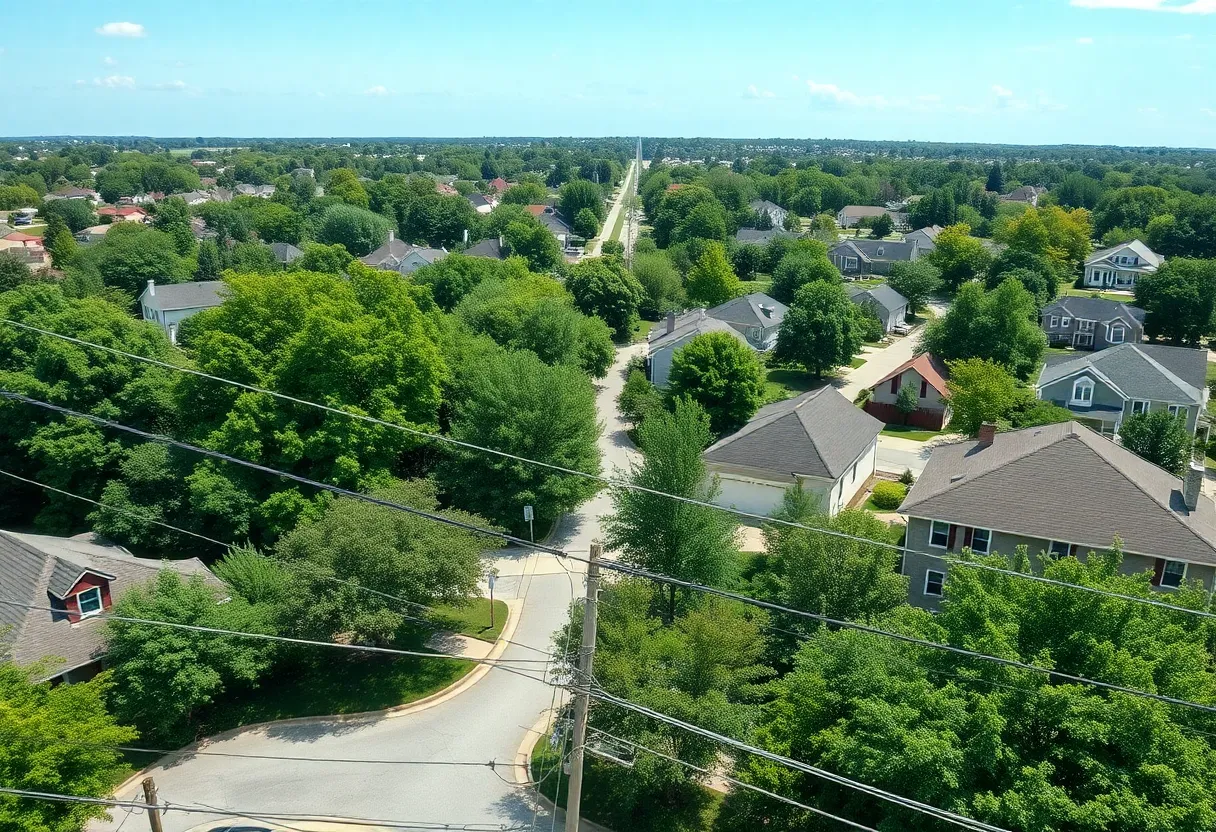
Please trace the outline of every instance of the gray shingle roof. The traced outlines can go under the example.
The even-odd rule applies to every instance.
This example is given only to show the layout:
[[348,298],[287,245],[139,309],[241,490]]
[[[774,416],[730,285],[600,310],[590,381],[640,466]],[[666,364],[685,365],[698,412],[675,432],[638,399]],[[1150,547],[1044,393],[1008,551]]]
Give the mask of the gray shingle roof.
[[1043,308],[1043,314],[1065,314],[1075,318],[1104,322],[1114,320],[1118,317],[1128,317],[1142,324],[1145,317],[1145,310],[1128,304],[1099,297],[1061,296]]
[[846,290],[855,303],[863,302],[870,300],[882,306],[889,314],[907,306],[908,301],[904,296],[886,284],[880,284],[872,287],[865,287],[854,285],[845,285]]
[[[85,571],[109,578],[111,601],[116,603],[125,592],[154,578],[161,568],[170,568],[185,575],[201,574],[208,584],[222,590],[225,586],[197,558],[175,561],[165,561],[134,557],[124,549],[94,541],[91,535],[65,538],[0,531],[0,593],[7,598],[43,608],[56,605]],[[91,617],[73,625],[61,614],[0,605],[0,642],[10,651],[13,662],[26,665],[51,657],[64,660],[42,674],[46,678],[101,657],[104,644],[101,621]]]
[[[1182,497],[1183,480],[1074,421],[997,434],[991,446],[982,447],[976,440],[938,446],[899,510],[909,515],[1050,540],[1063,540],[1100,550],[1110,546],[1115,535],[1121,536],[1127,551],[1204,563],[1216,563],[1216,503],[1201,495],[1195,512],[1187,512]],[[1078,483],[1088,487],[1096,498],[1078,501]]]
[[726,322],[708,316],[707,311],[703,309],[695,309],[677,317],[671,332],[666,331],[666,324],[662,322],[648,334],[648,348],[651,353],[667,345],[677,343],[688,337],[709,332],[727,332],[749,346],[745,337]]
[[[1138,239],[1127,243],[1093,252],[1085,262],[1085,266],[1100,263],[1123,249],[1128,249],[1135,253],[1142,261],[1141,265],[1146,265],[1154,268],[1160,266],[1164,258],[1152,251],[1148,246]],[[1120,267],[1126,269],[1130,267],[1125,265]]]
[[277,242],[270,245],[276,260],[282,263],[290,263],[299,258],[303,254],[302,250],[293,244],[282,242]]
[[187,283],[156,285],[154,295],[148,295],[147,290],[141,295],[141,302],[150,308],[162,310],[172,310],[216,307],[222,303],[222,291],[225,284],[221,281],[198,281]]
[[487,238],[477,243],[464,252],[465,255],[473,257],[484,257],[498,259],[505,259],[507,255],[503,247],[498,238]]
[[1083,372],[1091,372],[1108,380],[1130,398],[1201,404],[1206,377],[1206,354],[1204,350],[1127,343],[1046,365],[1040,375],[1036,387],[1040,389],[1046,385]]
[[910,242],[866,239],[844,241],[837,244],[833,249],[842,247],[851,249],[864,259],[871,261],[911,261],[916,245]]
[[744,466],[779,473],[783,478],[794,474],[836,480],[871,445],[885,425],[853,405],[833,387],[825,386],[795,398],[765,406],[739,431],[718,441],[703,453],[706,462]]
[[788,307],[764,293],[752,293],[731,300],[710,309],[706,312],[710,317],[730,323],[746,326],[755,326],[768,327],[780,325]]
[[795,238],[797,234],[780,229],[761,230],[757,229],[743,228],[736,231],[735,238],[736,242],[742,244],[752,244],[765,245],[773,239],[781,237]]

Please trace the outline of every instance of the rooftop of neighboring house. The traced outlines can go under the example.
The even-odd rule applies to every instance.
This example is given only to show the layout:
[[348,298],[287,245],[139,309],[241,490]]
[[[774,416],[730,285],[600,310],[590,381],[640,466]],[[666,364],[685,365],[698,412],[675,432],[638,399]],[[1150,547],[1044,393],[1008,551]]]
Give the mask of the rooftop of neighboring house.
[[1030,185],[1024,185],[1015,189],[1008,194],[999,196],[1002,201],[1015,202],[1030,202],[1037,200],[1038,196],[1046,192],[1046,187]]
[[662,322],[648,333],[648,349],[652,354],[657,350],[680,342],[686,338],[709,332],[726,332],[746,344],[746,338],[726,322],[710,316],[706,309],[694,309],[679,315],[669,313],[667,320]]
[[0,574],[4,580],[5,594],[11,599],[39,607],[65,611],[30,610],[0,605],[0,642],[7,645],[16,664],[27,665],[50,657],[63,660],[43,670],[39,678],[49,678],[62,672],[94,661],[102,655],[104,643],[101,621],[87,617],[74,624],[68,618],[64,602],[86,576],[92,577],[90,583],[106,585],[111,605],[130,589],[154,578],[163,567],[187,575],[199,574],[219,591],[225,586],[197,557],[186,560],[163,560],[136,557],[123,548],[98,541],[90,534],[67,538],[0,531]]
[[949,371],[944,361],[929,353],[920,353],[891,372],[870,387],[876,389],[888,383],[894,378],[901,376],[906,371],[913,370],[929,383],[932,388],[942,395],[947,395],[947,380],[949,376]]
[[1128,552],[1216,564],[1216,506],[1209,497],[1200,495],[1195,511],[1185,509],[1183,480],[1077,422],[1073,421],[996,434],[990,444],[973,440],[936,446],[899,511],[908,515],[1049,540],[1061,540],[1097,550],[1109,548],[1117,534]]
[[411,245],[397,238],[390,231],[390,238],[386,243],[369,254],[358,259],[365,264],[374,267],[385,267],[394,268],[411,255],[416,255],[427,263],[431,263],[447,254],[446,250]]
[[72,186],[67,186],[56,189],[53,193],[47,196],[54,198],[55,197],[67,199],[78,198],[96,198],[98,195],[96,191],[89,189]]
[[[1085,266],[1096,265],[1108,260],[1110,265],[1125,269],[1130,268],[1145,267],[1149,269],[1157,269],[1166,259],[1152,251],[1148,246],[1138,239],[1129,242],[1093,252],[1085,261]],[[1138,258],[1139,262],[1138,266],[1127,264],[1119,264],[1110,259],[1121,254]]]
[[1207,350],[1159,345],[1125,343],[1094,352],[1050,356],[1035,385],[1040,388],[1062,379],[1088,373],[1105,382],[1129,398],[1182,403],[1202,404],[1207,372]]
[[883,261],[911,261],[918,247],[915,242],[911,242],[865,239],[850,239],[841,241],[830,247],[829,251],[838,252],[843,249],[856,256],[864,262]]
[[43,238],[39,236],[30,235],[20,231],[13,231],[0,238],[11,242],[18,242],[24,244],[34,242],[41,243]]
[[177,197],[182,199],[189,203],[198,200],[209,200],[210,198],[209,194],[201,191],[189,191],[179,193],[171,194],[170,197]]
[[480,241],[463,252],[466,256],[479,257],[484,257],[496,259],[506,259],[507,255],[505,248],[499,238],[495,237],[491,237]]
[[1043,314],[1067,316],[1075,319],[1092,320],[1104,323],[1121,319],[1128,319],[1143,324],[1145,317],[1145,310],[1126,303],[1099,297],[1071,296],[1061,296],[1044,307]]
[[876,217],[885,214],[894,213],[883,206],[846,205],[840,213],[852,217]]
[[742,228],[735,233],[735,241],[741,244],[750,244],[765,245],[775,238],[796,238],[797,234],[777,228],[765,230]]
[[758,292],[735,298],[708,310],[707,314],[711,317],[729,323],[745,326],[772,327],[780,325],[788,308],[786,305],[763,293]]
[[492,207],[494,203],[484,195],[479,193],[470,193],[466,198],[474,208],[485,207]]
[[907,306],[908,300],[902,295],[885,283],[869,287],[865,287],[854,284],[846,284],[844,288],[854,302],[869,300],[876,303],[888,312],[895,312]]
[[147,216],[147,211],[140,207],[136,206],[101,206],[95,212],[100,216],[117,216],[121,217],[130,216]]
[[283,263],[290,263],[299,258],[303,253],[301,249],[292,244],[284,242],[276,242],[269,245],[277,261]]
[[762,210],[770,212],[782,212],[786,210],[770,200],[757,199],[749,202],[748,208],[757,213]]
[[933,225],[921,228],[909,233],[921,233],[931,241],[935,241],[937,237],[943,229],[940,225]]
[[274,185],[255,185],[244,183],[236,185],[236,193],[243,195],[252,195],[256,196],[273,195],[276,189]]
[[75,236],[104,236],[108,231],[114,227],[114,224],[102,224],[85,228],[78,232]]
[[491,188],[500,194],[506,191],[510,185],[501,177],[496,177],[488,183],[488,187]]
[[141,303],[149,308],[164,311],[188,309],[201,309],[219,306],[224,301],[220,291],[225,287],[223,281],[196,281],[194,282],[148,286],[140,296]]
[[883,423],[852,404],[832,386],[825,386],[794,398],[765,406],[739,431],[718,441],[703,453],[705,461],[779,473],[783,479],[793,475],[810,476],[834,480],[840,477],[874,441],[884,427]]

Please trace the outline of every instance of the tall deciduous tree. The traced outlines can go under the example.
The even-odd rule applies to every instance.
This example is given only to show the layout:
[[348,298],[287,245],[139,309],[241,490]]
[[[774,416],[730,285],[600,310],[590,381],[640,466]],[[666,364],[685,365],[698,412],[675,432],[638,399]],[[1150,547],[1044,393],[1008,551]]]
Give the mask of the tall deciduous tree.
[[81,252],[69,269],[69,274],[78,273],[97,276],[105,286],[116,288],[135,298],[143,292],[149,279],[159,284],[184,282],[191,278],[189,262],[178,255],[172,237],[161,231],[130,222],[114,224],[103,239]]
[[760,406],[763,396],[764,374],[755,352],[738,338],[726,332],[711,332],[696,336],[674,353],[669,374],[669,395],[674,399],[687,398],[698,403],[709,415],[711,429],[717,434],[733,431],[748,421]]
[[157,204],[153,220],[153,227],[168,234],[172,238],[175,251],[180,257],[188,257],[195,249],[195,240],[190,222],[191,217],[189,207],[181,197],[170,197]]
[[782,322],[774,355],[777,360],[801,365],[814,377],[823,377],[838,367],[849,363],[861,348],[863,333],[854,305],[841,285],[819,281],[807,284],[798,290]]
[[703,253],[689,272],[685,287],[690,300],[709,307],[716,306],[736,296],[740,291],[739,281],[727,259],[724,247],[719,242],[706,243]]
[[382,216],[368,210],[345,204],[330,205],[319,217],[317,229],[317,238],[319,242],[330,244],[341,244],[353,255],[357,257],[366,255],[384,243],[391,228],[391,222]]
[[998,423],[1007,419],[1013,407],[1018,403],[1020,389],[1017,379],[1002,366],[986,359],[974,358],[949,362],[950,377],[947,383],[948,394],[947,400],[952,410],[951,430],[973,436],[984,422]]
[[668,312],[681,308],[684,301],[684,291],[680,275],[666,254],[656,251],[646,253],[636,250],[631,270],[643,291],[643,296],[639,306],[640,315],[649,320],[656,320]]
[[32,279],[32,273],[28,265],[18,258],[16,252],[6,251],[0,251],[0,292],[6,292],[28,282]]
[[920,309],[928,298],[942,286],[941,271],[924,258],[913,261],[897,262],[892,265],[888,280],[890,286],[908,299],[910,309],[914,311]]
[[602,221],[606,213],[603,190],[594,182],[584,179],[574,179],[561,186],[559,194],[559,209],[569,222],[574,222],[582,210],[586,209],[591,211],[597,222]]
[[348,168],[338,168],[330,172],[325,195],[337,198],[347,204],[364,209],[369,208],[369,195],[367,191],[359,180],[357,171]]
[[576,307],[585,314],[600,317],[612,330],[618,340],[628,339],[643,295],[643,289],[632,274],[617,262],[611,262],[602,257],[588,259],[572,266],[566,279],[566,287],[573,297]]
[[1216,329],[1213,316],[1216,311],[1216,260],[1170,259],[1155,273],[1142,275],[1136,282],[1135,293],[1136,304],[1146,310],[1145,332],[1152,339],[1165,339],[1176,345],[1197,346],[1202,337],[1212,334]]
[[987,294],[979,283],[970,283],[963,286],[957,293],[954,304],[946,315],[931,322],[922,334],[919,349],[947,361],[970,358],[989,359],[1004,366],[1020,379],[1026,379],[1035,371],[1046,348],[1046,337],[1037,323],[1037,308],[1035,298],[1017,280],[1008,279]]
[[1123,445],[1141,457],[1180,476],[1185,473],[1195,439],[1187,428],[1185,415],[1174,416],[1165,410],[1131,415],[1123,420],[1119,433]]
[[826,255],[826,248],[819,244],[813,248],[805,247],[814,243],[811,241],[785,255],[774,270],[770,293],[773,298],[787,304],[792,303],[796,294],[801,287],[817,281],[838,285],[842,279],[840,273]]
[[965,283],[984,274],[990,265],[992,257],[979,239],[970,236],[970,227],[964,224],[947,226],[939,234],[935,241],[935,249],[928,257],[929,261],[940,270],[944,284],[950,291],[956,291]]
[[989,170],[986,185],[986,190],[993,193],[1004,194],[1004,182],[1003,171],[1000,162],[996,161],[991,166]]

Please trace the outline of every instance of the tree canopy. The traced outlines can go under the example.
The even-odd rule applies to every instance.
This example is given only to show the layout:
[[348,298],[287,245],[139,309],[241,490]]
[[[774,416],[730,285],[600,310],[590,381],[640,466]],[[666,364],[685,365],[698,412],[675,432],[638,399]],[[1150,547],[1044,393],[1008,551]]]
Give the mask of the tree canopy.
[[806,284],[798,290],[782,321],[773,357],[778,361],[799,364],[815,377],[823,377],[840,366],[849,364],[861,347],[863,339],[863,330],[859,317],[859,311],[840,284],[817,281]]
[[1046,348],[1046,337],[1039,326],[1035,298],[1016,279],[1005,279],[994,291],[986,292],[978,283],[968,283],[958,291],[953,305],[946,315],[931,322],[922,334],[919,349],[947,361],[970,358],[989,359],[1004,366],[1020,379],[1026,379],[1035,371]]
[[669,376],[668,393],[674,399],[687,398],[699,404],[708,414],[711,428],[715,434],[727,433],[739,428],[753,416],[763,400],[764,374],[755,352],[738,338],[726,332],[710,332],[695,336],[673,354]]

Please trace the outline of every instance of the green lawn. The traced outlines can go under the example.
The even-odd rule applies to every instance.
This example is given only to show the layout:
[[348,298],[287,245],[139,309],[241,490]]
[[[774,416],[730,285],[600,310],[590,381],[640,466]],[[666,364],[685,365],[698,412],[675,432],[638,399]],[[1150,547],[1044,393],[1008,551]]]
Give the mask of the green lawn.
[[1088,297],[1096,295],[1104,299],[1126,303],[1131,303],[1133,299],[1132,295],[1106,292],[1099,292],[1092,289],[1078,289],[1071,287],[1060,289],[1060,295],[1084,297]]
[[942,435],[942,431],[923,430],[901,425],[889,424],[882,430],[882,434],[916,441],[926,441],[933,439]]
[[500,635],[508,617],[507,604],[501,600],[494,600],[494,626],[490,625],[490,606],[488,598],[478,598],[467,604],[458,606],[452,605],[437,606],[431,617],[434,622],[445,629],[489,642],[494,642]]
[[850,362],[850,368],[854,369],[860,367],[866,363],[866,359],[859,356],[853,358]]
[[765,274],[757,274],[753,280],[743,280],[739,282],[742,288],[742,294],[762,293],[769,294],[772,284],[771,278]]
[[1210,361],[1207,363],[1206,380],[1209,385],[1214,381],[1216,381],[1216,363]]
[[631,342],[637,343],[646,341],[648,333],[659,321],[651,321],[639,318],[633,325],[631,333]]
[[813,379],[803,370],[784,368],[774,368],[767,371],[764,400],[767,404],[791,398],[816,387],[821,386],[823,382]]

